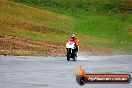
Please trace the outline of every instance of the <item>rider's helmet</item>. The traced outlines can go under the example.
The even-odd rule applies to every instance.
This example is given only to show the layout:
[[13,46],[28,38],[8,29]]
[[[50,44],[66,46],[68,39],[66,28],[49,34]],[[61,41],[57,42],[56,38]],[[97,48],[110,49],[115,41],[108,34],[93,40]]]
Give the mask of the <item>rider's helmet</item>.
[[71,37],[73,40],[75,38],[75,34],[72,34]]

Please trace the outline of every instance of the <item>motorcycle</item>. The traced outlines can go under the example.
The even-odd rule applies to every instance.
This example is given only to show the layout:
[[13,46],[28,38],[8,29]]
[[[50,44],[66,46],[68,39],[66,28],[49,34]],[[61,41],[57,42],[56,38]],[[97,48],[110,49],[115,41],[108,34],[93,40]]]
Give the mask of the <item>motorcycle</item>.
[[75,45],[75,43],[71,41],[70,41],[66,44],[67,54],[67,60],[69,61],[71,57],[75,62],[77,59],[77,53]]

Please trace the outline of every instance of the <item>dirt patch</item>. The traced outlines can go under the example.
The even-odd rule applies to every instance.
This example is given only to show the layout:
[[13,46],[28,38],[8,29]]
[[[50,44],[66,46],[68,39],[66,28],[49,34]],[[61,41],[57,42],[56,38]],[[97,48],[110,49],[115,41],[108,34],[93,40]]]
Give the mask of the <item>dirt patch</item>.
[[8,21],[3,21],[5,20],[1,21],[0,19],[0,23],[3,23],[0,25],[3,25],[15,28],[20,29],[31,31],[40,32],[40,33],[44,33],[48,34],[46,33],[50,34],[48,33],[56,34],[60,34],[65,35],[63,34],[68,34],[68,33],[62,30],[60,30],[49,27],[42,25],[35,24],[22,21],[12,21],[14,22]]
[[34,41],[21,38],[19,38],[15,36],[0,36],[0,54],[3,55],[18,55],[16,56],[23,55],[37,55],[52,56],[65,56],[65,47],[61,46],[53,45],[46,42],[40,41]]
[[[35,41],[21,38],[14,36],[0,36],[0,55],[6,55],[4,56],[8,55],[21,56],[29,56],[27,55],[34,56],[32,55],[37,56],[66,56],[66,51],[65,46],[53,43],[46,42],[42,41]],[[83,55],[108,55],[119,54],[122,50],[123,52],[123,50],[115,48],[107,47],[94,47],[90,46],[86,45],[88,46],[84,46],[80,48],[80,53],[78,54]]]

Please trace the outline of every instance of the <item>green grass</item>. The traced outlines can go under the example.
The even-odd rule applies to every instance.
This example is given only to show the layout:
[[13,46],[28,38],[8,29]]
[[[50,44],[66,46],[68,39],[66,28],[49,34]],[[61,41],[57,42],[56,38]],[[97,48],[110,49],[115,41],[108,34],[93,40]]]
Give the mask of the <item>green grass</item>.
[[104,12],[119,12],[121,7],[122,8],[128,9],[132,7],[132,2],[129,1],[131,0],[35,0],[37,1],[31,0],[11,0],[9,1],[14,1],[16,2],[25,4],[31,6],[43,9],[52,10],[50,11],[58,12],[64,14],[69,14],[75,16],[81,16],[82,13],[80,15],[80,11],[81,12],[86,13],[88,10],[88,14],[90,11],[90,13],[92,12],[103,13],[104,15]]
[[[80,46],[82,47],[86,47],[95,48],[102,47],[106,49],[110,49],[111,48],[120,53],[127,54],[131,54],[132,52],[132,16],[130,12],[128,11],[124,12],[119,8],[123,8],[127,9],[132,7],[132,3],[127,1],[125,2],[117,0],[64,0],[15,0],[11,0],[7,1],[3,0],[2,2],[0,6],[0,34],[3,35],[15,35],[19,37],[36,40],[43,41],[53,42],[57,44],[62,44],[64,45],[71,33],[76,33],[80,40]],[[45,27],[47,32],[43,33],[43,30],[40,29],[44,27]],[[23,27],[23,23],[27,23],[25,24],[31,27]],[[24,5],[20,5],[15,3],[14,2],[16,2]],[[39,31],[36,31],[38,27],[40,27]],[[53,31],[51,33],[51,30],[55,30]],[[65,33],[61,35],[62,34],[60,32]],[[13,2],[9,2],[9,1],[13,1]],[[29,5],[27,6],[23,6],[25,5]],[[30,6],[32,7],[27,7]],[[36,8],[31,8],[34,7]],[[34,9],[37,8],[39,9]]]

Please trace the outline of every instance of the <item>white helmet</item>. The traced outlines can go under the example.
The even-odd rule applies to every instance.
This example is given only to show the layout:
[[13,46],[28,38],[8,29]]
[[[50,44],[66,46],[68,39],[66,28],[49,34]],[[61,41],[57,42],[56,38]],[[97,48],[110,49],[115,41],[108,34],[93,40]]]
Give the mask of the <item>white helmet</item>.
[[71,38],[75,38],[75,34],[72,34]]

